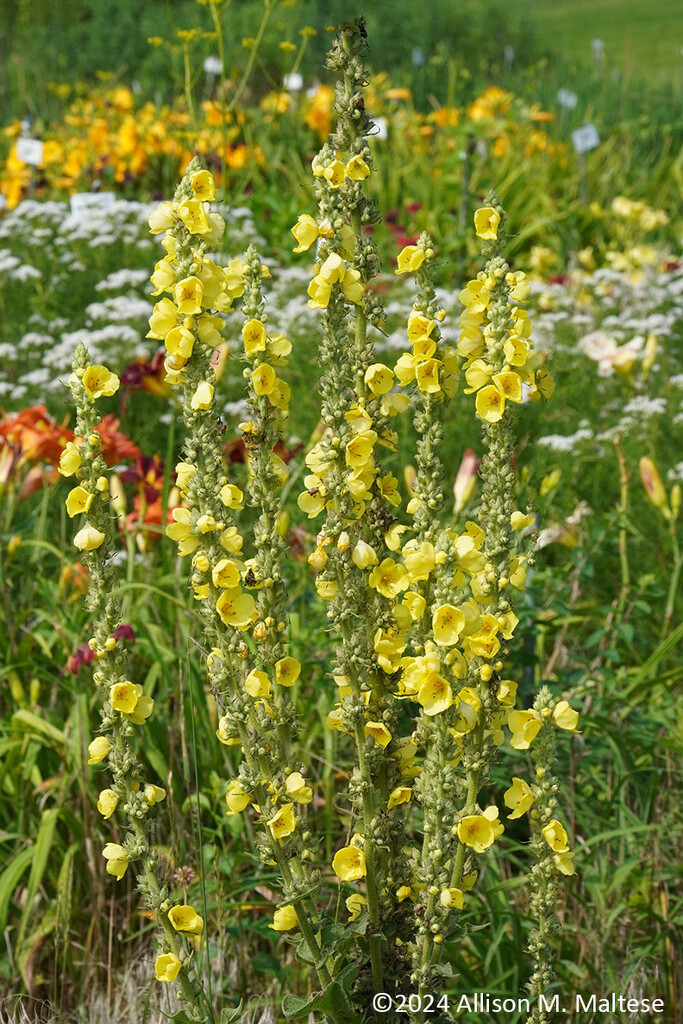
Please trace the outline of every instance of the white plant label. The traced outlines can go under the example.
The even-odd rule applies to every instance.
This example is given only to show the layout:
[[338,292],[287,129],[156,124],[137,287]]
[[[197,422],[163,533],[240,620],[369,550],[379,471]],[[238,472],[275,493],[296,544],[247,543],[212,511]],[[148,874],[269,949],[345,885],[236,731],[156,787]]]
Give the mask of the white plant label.
[[292,72],[284,76],[283,83],[284,89],[289,92],[298,92],[302,90],[304,84],[302,75],[297,72]]
[[576,93],[564,88],[560,88],[557,93],[556,98],[558,105],[566,109],[571,110],[576,108],[578,101],[578,97]]
[[582,154],[596,148],[600,143],[600,139],[595,125],[591,123],[586,123],[571,133],[572,146],[577,154]]
[[218,75],[222,73],[223,69],[222,63],[219,57],[215,56],[209,56],[205,59],[203,67],[206,75]]
[[26,164],[31,165],[38,166],[42,164],[43,158],[44,145],[41,140],[21,137],[17,140],[16,147],[16,156],[18,160]]

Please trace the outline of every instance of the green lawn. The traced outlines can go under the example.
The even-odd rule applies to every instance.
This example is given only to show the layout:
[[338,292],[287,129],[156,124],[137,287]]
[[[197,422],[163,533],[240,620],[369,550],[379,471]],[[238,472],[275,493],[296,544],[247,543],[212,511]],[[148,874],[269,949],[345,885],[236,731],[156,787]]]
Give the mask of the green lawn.
[[679,81],[683,58],[683,5],[675,3],[661,4],[646,0],[528,0],[524,5],[524,16],[536,21],[539,35],[553,50],[582,63],[591,60],[591,41],[597,37],[605,43],[605,59],[610,67],[622,69],[625,74],[661,80]]

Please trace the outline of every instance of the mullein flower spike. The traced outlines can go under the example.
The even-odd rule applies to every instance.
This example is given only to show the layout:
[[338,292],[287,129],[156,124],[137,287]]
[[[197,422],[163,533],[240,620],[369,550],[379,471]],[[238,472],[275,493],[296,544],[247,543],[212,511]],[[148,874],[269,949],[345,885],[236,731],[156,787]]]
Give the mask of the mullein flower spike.
[[88,746],[88,764],[95,765],[106,761],[113,783],[99,793],[97,807],[104,820],[110,820],[119,808],[125,817],[125,831],[120,842],[107,842],[102,851],[107,873],[120,882],[133,864],[143,901],[160,923],[159,940],[162,950],[156,961],[156,975],[160,981],[180,980],[180,997],[191,1020],[208,1021],[206,999],[196,972],[193,949],[177,938],[170,915],[170,894],[161,874],[159,859],[152,840],[153,808],[165,799],[165,789],[145,779],[145,768],[134,751],[136,730],[142,729],[154,710],[154,699],[126,677],[128,660],[121,633],[121,611],[115,595],[117,581],[112,559],[115,547],[112,525],[115,521],[110,509],[109,478],[97,427],[101,419],[96,403],[99,398],[113,395],[119,388],[119,378],[104,366],[92,364],[84,346],[80,343],[75,351],[70,386],[77,412],[76,439],[65,448],[59,467],[61,475],[77,480],[66,500],[67,514],[78,521],[79,528],[73,542],[81,552],[90,580],[86,601],[94,626],[89,645],[93,653],[93,679],[103,697],[100,732]]
[[[194,199],[198,179],[204,192],[211,191],[208,173],[192,160],[172,202],[151,217],[152,227],[163,223],[169,271],[162,287],[177,300],[163,299],[164,324],[150,320],[172,353],[166,362],[168,382],[179,387],[187,438],[176,478],[184,504],[173,511],[174,522],[165,530],[183,557],[192,556],[190,581],[195,599],[202,604],[208,649],[207,668],[219,714],[217,737],[223,744],[241,746],[243,757],[238,778],[227,783],[226,813],[239,814],[253,806],[259,816],[259,851],[265,863],[277,863],[283,879],[283,902],[273,921],[274,930],[300,930],[307,958],[317,960],[320,983],[328,985],[331,977],[320,955],[318,912],[313,897],[319,882],[308,866],[304,807],[313,798],[295,758],[297,734],[296,714],[290,693],[302,666],[288,651],[286,595],[280,568],[285,546],[279,527],[281,516],[280,493],[289,471],[275,451],[290,399],[290,387],[282,377],[292,344],[268,324],[261,284],[270,276],[254,247],[221,269],[206,255],[209,233],[214,244],[222,227],[205,200]],[[245,493],[225,474],[211,357],[222,341],[223,316],[236,300],[241,300],[244,372],[248,394],[248,419],[240,424],[247,458],[248,486]],[[248,501],[258,512],[252,538],[254,555],[250,558],[232,515]],[[244,638],[249,633],[256,647],[253,656]],[[184,331],[182,349],[176,346],[177,331]],[[192,303],[185,316],[178,299]]]

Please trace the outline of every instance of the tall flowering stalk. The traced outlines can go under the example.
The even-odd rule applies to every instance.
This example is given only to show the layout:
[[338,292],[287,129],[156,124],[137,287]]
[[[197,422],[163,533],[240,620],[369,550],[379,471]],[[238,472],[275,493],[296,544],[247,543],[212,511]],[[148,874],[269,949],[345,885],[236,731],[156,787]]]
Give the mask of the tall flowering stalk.
[[[475,228],[487,261],[485,270],[460,293],[465,310],[461,317],[462,334],[457,349],[466,361],[465,376],[470,393],[476,393],[475,410],[483,425],[485,452],[481,467],[482,495],[478,518],[486,561],[483,572],[472,577],[472,592],[480,608],[481,624],[475,633],[465,634],[464,652],[468,663],[468,680],[476,691],[481,708],[475,729],[470,732],[463,749],[462,766],[467,778],[467,791],[461,817],[454,830],[459,842],[453,873],[453,884],[460,885],[471,866],[467,851],[483,852],[503,829],[497,822],[498,808],[488,808],[480,815],[477,796],[486,781],[496,746],[502,742],[502,723],[509,725],[512,748],[525,751],[539,736],[531,755],[537,773],[532,786],[516,776],[503,798],[513,820],[530,811],[534,865],[531,872],[532,910],[537,925],[529,943],[535,964],[529,990],[537,997],[549,984],[552,974],[550,945],[557,874],[573,874],[566,830],[553,816],[558,786],[554,775],[554,728],[575,731],[579,715],[564,701],[557,702],[546,687],[540,691],[531,710],[515,710],[516,684],[505,677],[505,658],[519,621],[509,593],[523,588],[529,556],[520,537],[533,524],[534,515],[515,510],[511,405],[552,396],[553,384],[544,368],[533,370],[530,320],[521,305],[529,291],[523,272],[512,272],[504,257],[506,215],[495,192],[488,193],[485,206],[475,212]],[[541,1024],[544,1015],[537,1009],[532,1017],[533,1024]]]
[[[165,532],[178,543],[180,556],[192,555],[191,586],[202,607],[208,647],[207,667],[220,716],[217,734],[221,743],[240,746],[244,756],[236,779],[229,781],[226,799],[228,812],[234,815],[254,806],[260,826],[258,848],[265,863],[276,862],[283,880],[283,899],[271,926],[279,932],[300,929],[306,962],[314,963],[322,986],[328,986],[332,979],[322,951],[315,895],[320,879],[310,869],[311,852],[306,846],[304,806],[312,800],[312,791],[295,765],[296,713],[288,693],[300,674],[300,663],[287,653],[286,593],[280,567],[284,546],[279,530],[280,490],[287,475],[286,466],[274,451],[279,436],[277,415],[286,415],[291,390],[275,369],[285,365],[292,345],[280,333],[268,331],[261,283],[269,275],[252,246],[243,260],[233,260],[225,271],[205,255],[214,230],[223,230],[207,204],[214,194],[213,178],[193,160],[172,201],[150,217],[152,229],[164,224],[169,272],[162,285],[175,299],[163,298],[155,309],[149,325],[165,340],[167,380],[179,386],[187,436],[182,459],[175,470],[184,505],[172,511],[175,522]],[[241,424],[249,475],[247,499],[259,514],[253,531],[254,557],[244,559],[244,540],[231,515],[243,506],[246,494],[226,477],[211,361],[214,349],[222,343],[223,312],[240,296],[245,319],[242,332],[250,418]],[[253,654],[244,638],[249,633],[256,646]]]
[[[366,903],[371,980],[374,991],[383,991],[382,947],[388,942],[393,947],[396,934],[396,895],[388,885],[408,880],[403,852],[403,826],[396,810],[404,767],[398,727],[398,707],[391,678],[399,668],[410,613],[398,600],[409,584],[405,567],[392,557],[387,545],[399,503],[398,480],[381,468],[380,449],[396,450],[397,439],[388,419],[402,407],[386,398],[394,382],[392,370],[377,361],[368,328],[383,323],[382,302],[366,286],[378,269],[377,251],[363,229],[377,219],[375,204],[364,195],[363,183],[373,171],[367,136],[373,125],[365,111],[362,90],[368,80],[361,56],[364,45],[363,22],[343,26],[328,57],[328,68],[339,75],[334,100],[338,119],[335,133],[313,161],[319,219],[303,215],[292,230],[302,252],[317,242],[317,260],[309,290],[309,307],[320,309],[322,332],[320,348],[323,437],[305,457],[310,471],[298,505],[311,518],[327,513],[310,561],[318,571],[316,589],[329,604],[327,614],[338,643],[333,673],[340,699],[327,724],[353,737],[357,758],[349,790],[358,829],[349,845],[336,852],[332,868],[343,883],[365,879],[365,897],[353,893],[346,902],[355,918]],[[391,973],[395,978],[400,972],[395,962]]]
[[113,564],[114,542],[109,501],[109,480],[98,429],[97,398],[113,395],[119,386],[118,377],[104,366],[92,364],[83,343],[75,351],[70,386],[77,412],[76,440],[67,444],[60,461],[60,473],[77,481],[65,501],[69,517],[83,517],[73,542],[81,552],[90,580],[86,603],[93,622],[93,634],[89,644],[94,656],[93,680],[103,697],[99,735],[88,745],[89,765],[106,762],[113,778],[110,786],[100,791],[97,808],[106,821],[118,811],[123,813],[125,832],[119,843],[108,842],[103,849],[107,872],[118,881],[124,877],[130,864],[139,865],[138,884],[145,905],[152,911],[159,925],[159,939],[162,950],[155,963],[156,977],[161,981],[179,980],[181,1000],[190,1019],[203,1022],[214,1019],[196,971],[193,937],[202,934],[203,920],[190,905],[174,905],[162,876],[153,838],[153,808],[166,798],[165,789],[145,779],[145,769],[134,751],[134,736],[153,713],[154,699],[127,678],[128,659],[122,641],[127,633],[122,627],[120,607],[115,595],[117,580]]
[[[402,528],[401,554],[411,586],[403,598],[413,621],[408,633],[412,654],[403,657],[399,694],[420,706],[415,730],[410,742],[413,756],[419,750],[423,763],[410,771],[417,775],[413,792],[423,810],[421,851],[414,851],[411,882],[399,891],[400,898],[413,902],[412,981],[424,995],[433,979],[434,950],[444,941],[444,926],[451,910],[462,907],[461,893],[449,887],[448,870],[454,840],[448,825],[458,781],[458,753],[455,732],[463,701],[456,696],[456,680],[463,675],[464,660],[454,647],[460,637],[462,614],[451,602],[454,577],[457,539],[442,524],[445,476],[439,450],[444,439],[443,414],[458,388],[459,361],[454,350],[443,342],[440,326],[445,314],[438,304],[431,274],[434,252],[430,237],[422,234],[416,245],[405,248],[399,256],[397,273],[415,273],[419,293],[408,318],[407,333],[412,349],[399,358],[394,371],[401,385],[413,388],[414,424],[417,436],[416,471],[412,498],[406,510],[412,515],[412,528]],[[411,789],[404,787],[405,799],[411,800]]]
[[575,873],[567,831],[556,817],[558,790],[556,747],[556,729],[576,732],[579,716],[565,700],[556,701],[547,687],[542,687],[534,702],[531,729],[539,728],[531,748],[531,759],[536,775],[530,786],[521,779],[513,777],[513,785],[506,795],[506,802],[516,805],[511,816],[518,817],[530,805],[531,849],[534,861],[530,874],[530,915],[534,923],[528,946],[533,962],[533,970],[528,987],[534,1009],[526,1024],[548,1024],[550,1018],[539,1002],[539,996],[548,991],[553,977],[554,949],[552,938],[560,931],[555,911],[555,903],[561,875],[569,876]]

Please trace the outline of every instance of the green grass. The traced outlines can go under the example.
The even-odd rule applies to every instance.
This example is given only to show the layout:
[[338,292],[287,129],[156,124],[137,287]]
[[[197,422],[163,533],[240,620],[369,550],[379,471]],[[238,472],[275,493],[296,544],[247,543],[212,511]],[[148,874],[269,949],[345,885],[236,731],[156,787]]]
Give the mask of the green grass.
[[654,4],[636,0],[529,0],[524,6],[525,17],[535,23],[539,40],[567,61],[588,64],[592,62],[591,41],[597,37],[605,43],[605,64],[608,69],[620,69],[624,75],[660,82],[679,82],[682,61],[681,46],[683,39],[683,6],[675,4]]

